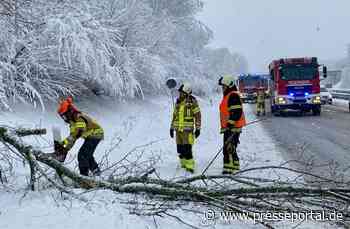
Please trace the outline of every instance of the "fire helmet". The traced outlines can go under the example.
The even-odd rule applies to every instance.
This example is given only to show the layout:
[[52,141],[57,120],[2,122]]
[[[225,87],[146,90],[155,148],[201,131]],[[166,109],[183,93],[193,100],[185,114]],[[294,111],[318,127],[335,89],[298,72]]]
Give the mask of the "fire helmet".
[[187,83],[183,83],[179,88],[178,91],[181,92],[188,94],[191,94],[192,93],[192,89],[190,84],[186,82]]
[[78,112],[78,109],[74,106],[72,97],[67,97],[69,98],[60,101],[58,108],[57,113],[62,116],[63,115],[67,112],[69,111]]
[[219,83],[217,83],[221,86],[225,86],[224,85],[230,88],[234,86],[235,84],[235,80],[233,76],[231,75],[225,75],[219,79]]

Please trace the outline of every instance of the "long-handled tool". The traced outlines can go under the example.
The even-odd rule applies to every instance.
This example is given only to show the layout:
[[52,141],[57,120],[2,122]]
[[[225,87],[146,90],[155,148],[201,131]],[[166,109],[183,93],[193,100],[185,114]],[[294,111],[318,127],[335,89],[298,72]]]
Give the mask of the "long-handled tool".
[[[227,143],[231,141],[234,135],[233,135],[229,137],[224,144],[219,150],[207,166],[203,171],[201,175],[204,175],[205,173],[216,159],[223,150],[224,146],[226,146]],[[257,119],[247,123],[246,126],[252,125],[252,124],[266,120],[268,118],[265,118],[261,119]]]

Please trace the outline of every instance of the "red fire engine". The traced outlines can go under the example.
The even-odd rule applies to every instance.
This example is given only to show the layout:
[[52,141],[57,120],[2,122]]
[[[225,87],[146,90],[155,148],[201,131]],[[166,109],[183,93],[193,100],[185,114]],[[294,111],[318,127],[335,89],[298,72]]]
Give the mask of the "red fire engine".
[[[321,111],[320,82],[319,65],[316,57],[310,58],[291,58],[275,60],[269,65],[269,70],[272,82],[271,105],[271,112],[276,115],[280,114],[280,112],[286,109],[300,110],[302,112],[312,111],[314,115],[320,115]],[[327,77],[327,68],[323,65],[323,77]]]

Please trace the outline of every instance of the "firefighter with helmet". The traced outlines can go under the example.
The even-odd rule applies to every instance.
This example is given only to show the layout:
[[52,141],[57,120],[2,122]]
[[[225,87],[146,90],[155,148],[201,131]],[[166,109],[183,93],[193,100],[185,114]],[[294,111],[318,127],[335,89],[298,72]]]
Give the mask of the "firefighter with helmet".
[[257,104],[256,110],[257,108],[257,116],[264,115],[264,116],[266,115],[265,104],[265,92],[263,87],[259,87],[261,88],[258,88],[257,98],[257,102],[256,106]]
[[97,122],[87,115],[79,111],[75,106],[71,97],[60,102],[58,110],[58,113],[63,120],[69,125],[70,129],[70,135],[60,143],[60,152],[55,153],[64,161],[65,157],[68,152],[79,138],[83,138],[85,140],[78,153],[78,161],[80,173],[81,175],[88,176],[90,170],[94,175],[100,175],[101,171],[93,155],[96,148],[100,142],[104,137],[104,131],[100,125]]
[[223,97],[220,106],[220,111],[221,131],[220,131],[223,135],[223,174],[232,174],[240,169],[240,163],[239,158],[237,152],[237,147],[239,143],[239,139],[242,128],[245,126],[246,122],[242,104],[240,96],[236,86],[234,83],[234,78],[230,75],[225,75],[219,79],[219,85],[222,86]]
[[170,137],[174,139],[174,132],[176,132],[176,138],[177,150],[180,161],[180,165],[187,171],[193,173],[194,171],[195,163],[193,157],[192,147],[194,143],[194,138],[198,138],[200,134],[201,124],[201,115],[200,108],[196,99],[192,94],[191,84],[187,83],[183,83],[179,88],[179,96],[177,100],[174,108],[172,120],[170,130]]

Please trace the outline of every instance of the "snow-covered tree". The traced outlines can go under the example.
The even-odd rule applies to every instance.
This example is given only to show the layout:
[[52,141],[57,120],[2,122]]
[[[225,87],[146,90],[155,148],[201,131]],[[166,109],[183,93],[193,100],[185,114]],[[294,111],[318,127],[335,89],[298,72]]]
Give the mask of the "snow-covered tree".
[[55,0],[48,1],[42,0],[29,1],[25,0],[3,0],[0,4],[0,52],[0,102],[4,107],[9,108],[9,100],[44,104],[48,100],[54,100],[63,95],[88,95],[93,91],[121,99],[125,98],[142,97],[146,94],[159,94],[164,92],[164,82],[166,78],[173,77],[192,82],[196,90],[201,93],[207,93],[213,86],[213,81],[220,67],[238,65],[232,68],[238,69],[245,64],[241,56],[217,55],[213,54],[208,58],[208,52],[204,51],[212,36],[210,29],[194,17],[202,9],[203,3],[199,0]]

